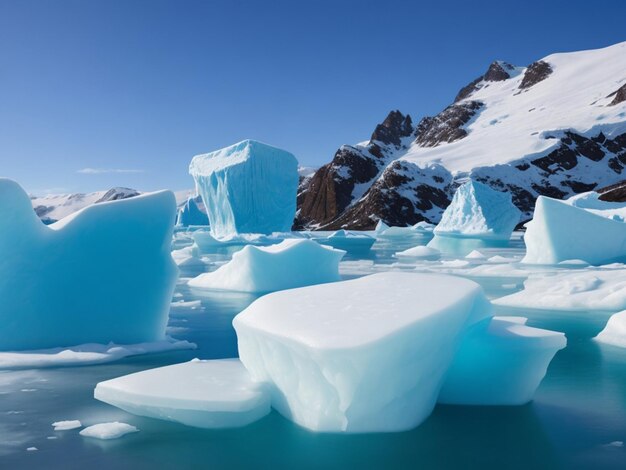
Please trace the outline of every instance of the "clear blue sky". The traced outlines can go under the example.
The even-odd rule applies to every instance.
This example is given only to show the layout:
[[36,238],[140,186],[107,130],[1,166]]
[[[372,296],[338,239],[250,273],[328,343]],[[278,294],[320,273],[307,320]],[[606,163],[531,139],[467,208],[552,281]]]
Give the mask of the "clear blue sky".
[[[180,189],[193,186],[186,170],[191,157],[250,137],[292,151],[305,166],[327,163],[339,145],[365,140],[391,108],[410,113],[414,119],[437,112],[450,103],[459,89],[484,71],[495,58],[523,66],[550,53],[595,48],[626,40],[626,4],[623,0],[569,1],[329,1],[53,0],[0,0],[0,175],[14,178],[30,191],[90,191],[121,185],[146,190],[163,188]],[[84,168],[115,170],[106,172],[78,172]]]

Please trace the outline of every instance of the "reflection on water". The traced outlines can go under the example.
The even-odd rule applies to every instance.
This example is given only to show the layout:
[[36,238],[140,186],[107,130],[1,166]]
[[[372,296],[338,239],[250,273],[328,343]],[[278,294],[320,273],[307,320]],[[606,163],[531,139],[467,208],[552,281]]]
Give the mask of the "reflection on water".
[[[497,308],[498,315],[521,315],[529,317],[529,325],[566,332],[569,346],[556,355],[533,403],[520,407],[437,406],[430,418],[414,431],[392,434],[358,435],[315,434],[300,428],[275,413],[245,428],[230,430],[201,430],[132,415],[92,399],[96,382],[141,370],[199,358],[231,357],[237,355],[236,338],[231,325],[232,318],[257,297],[247,294],[190,290],[184,283],[178,284],[175,300],[200,300],[203,308],[173,308],[169,325],[175,337],[195,342],[199,349],[128,358],[117,363],[84,367],[0,372],[0,468],[85,468],[95,469],[160,468],[470,468],[626,468],[626,432],[626,350],[591,341],[608,320],[607,312],[552,312]],[[396,267],[393,253],[429,240],[380,240],[368,256],[347,256],[348,278]],[[85,425],[117,420],[136,425],[141,432],[108,442],[81,438],[76,431],[52,432],[51,422],[79,418]],[[522,289],[522,278],[476,278],[493,298]],[[484,253],[489,256],[521,257],[523,249],[519,240],[507,248],[489,247]],[[228,249],[206,254],[213,263],[228,260]],[[182,269],[182,277],[195,276],[202,270],[197,267]],[[185,246],[185,240],[177,240],[177,247]],[[38,451],[26,452],[33,445]],[[212,263],[205,270],[217,268]]]

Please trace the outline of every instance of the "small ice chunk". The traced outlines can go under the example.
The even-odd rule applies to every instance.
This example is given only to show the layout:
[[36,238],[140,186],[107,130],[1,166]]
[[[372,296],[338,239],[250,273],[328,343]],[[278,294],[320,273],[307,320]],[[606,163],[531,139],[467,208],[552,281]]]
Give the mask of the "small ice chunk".
[[420,245],[397,253],[394,255],[399,258],[414,258],[432,260],[438,259],[441,255],[441,252],[439,250],[425,246]]
[[204,361],[196,359],[189,362],[144,371],[98,383],[94,393],[95,398],[137,415],[178,422],[191,426],[205,428],[222,428],[243,426],[258,420],[269,413],[270,409],[269,391],[265,385],[252,380],[249,374],[238,359],[214,360]]
[[38,448],[36,447],[29,447],[25,450],[29,452],[35,451],[38,451]]
[[243,292],[262,293],[322,283],[339,281],[339,263],[346,251],[334,249],[306,239],[287,239],[276,245],[261,247],[248,245],[234,254],[231,261],[212,272],[202,274],[188,282],[190,287],[209,289],[228,290]]
[[75,429],[82,427],[81,421],[77,420],[65,420],[63,421],[59,421],[52,423],[52,427],[53,426],[55,431],[63,431]]
[[116,422],[101,423],[90,426],[80,431],[81,436],[94,438],[104,440],[116,439],[122,437],[127,434],[140,431],[134,426],[116,421]]
[[626,348],[626,310],[613,314],[609,319],[605,327],[594,339],[599,342],[619,347]]
[[486,256],[481,252],[477,250],[474,250],[464,257],[467,259],[477,260],[481,260],[486,259]]

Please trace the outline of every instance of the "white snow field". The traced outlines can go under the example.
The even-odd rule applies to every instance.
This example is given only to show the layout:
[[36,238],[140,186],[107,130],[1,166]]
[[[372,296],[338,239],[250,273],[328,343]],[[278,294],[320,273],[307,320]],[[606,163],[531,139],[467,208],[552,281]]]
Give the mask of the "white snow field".
[[626,270],[624,265],[609,265],[604,268],[576,270],[554,274],[533,274],[524,282],[524,290],[494,300],[493,303],[501,306],[547,310],[583,311],[581,310],[618,311],[626,309]]
[[459,350],[448,372],[438,399],[438,403],[464,405],[521,405],[531,401],[556,352],[566,346],[566,339],[563,333],[525,326],[526,318],[504,317],[494,317],[489,320],[485,320],[473,326],[464,337]]
[[[331,432],[382,432],[407,430],[419,425],[432,411],[448,370],[467,328],[491,315],[491,306],[479,285],[469,280],[449,276],[388,272],[343,282],[289,290],[267,295],[257,300],[232,320],[237,333],[240,358],[254,379],[271,385],[273,407],[286,417],[311,430]],[[546,361],[527,361],[534,367],[531,381],[523,391],[534,389],[545,372]],[[517,353],[525,356],[527,343],[516,341],[524,346]],[[479,364],[469,363],[459,367],[469,369]],[[500,335],[517,341],[516,334]],[[484,401],[494,401],[495,390]],[[501,398],[503,402],[510,400],[511,391],[504,389],[510,396]],[[526,378],[513,374],[522,383]],[[521,334],[534,335],[529,329]],[[501,346],[493,341],[495,350]],[[490,358],[486,367],[494,363]],[[553,356],[557,348],[550,349]]]
[[626,260],[626,224],[623,217],[626,213],[626,204],[612,203],[605,203],[597,199],[597,195],[587,193],[570,200],[564,201],[540,196],[537,200],[533,219],[527,225],[525,240],[527,251],[523,262],[537,264],[555,264],[568,260],[580,260],[596,265]]
[[626,348],[626,310],[614,314],[610,317],[605,327],[595,338],[595,340],[602,343],[624,348]]
[[256,293],[263,293],[286,289],[336,281],[340,280],[339,271],[339,263],[346,251],[339,250],[305,239],[287,239],[278,244],[264,247],[248,245],[241,250],[233,254],[231,261],[212,272],[202,274],[190,280],[189,286],[195,288],[225,290]]
[[139,432],[139,429],[126,423],[116,422],[110,422],[108,423],[101,423],[90,426],[79,432],[81,436],[104,440],[108,440],[120,438],[127,434]]
[[0,331],[0,350],[31,350],[94,343],[136,344],[164,340],[170,301],[179,272],[170,255],[170,250],[176,206],[173,193],[166,191],[141,195],[134,198],[96,204],[85,208],[49,226],[45,226],[34,213],[28,196],[16,182],[0,178],[0,218],[12,222],[0,230]]
[[189,171],[196,183],[197,192],[201,195],[208,215],[211,233],[214,237],[223,238],[239,233],[260,233],[285,232],[291,230],[296,210],[296,196],[299,179],[297,160],[291,153],[253,140],[245,140],[231,146],[209,153],[195,156],[190,163]]
[[95,398],[134,414],[144,416],[178,422],[191,426],[203,428],[223,428],[244,426],[258,420],[270,412],[270,396],[268,386],[254,381],[238,359],[211,360],[207,361],[195,359],[189,362],[143,371],[98,383],[94,393]]
[[521,213],[511,201],[511,194],[497,191],[486,185],[473,181],[469,181],[457,188],[451,203],[445,210],[439,223],[434,230],[435,236],[465,237],[508,241],[515,227],[519,222]]

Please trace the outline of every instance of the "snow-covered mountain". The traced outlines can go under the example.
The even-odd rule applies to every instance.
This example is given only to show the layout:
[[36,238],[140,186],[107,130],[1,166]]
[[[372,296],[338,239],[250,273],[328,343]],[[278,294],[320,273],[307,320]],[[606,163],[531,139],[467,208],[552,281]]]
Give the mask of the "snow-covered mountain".
[[368,142],[339,148],[331,162],[303,180],[299,188],[297,225],[315,228],[372,228],[378,219],[394,225],[413,224],[422,220],[437,222],[459,183],[471,178],[512,194],[513,202],[522,210],[524,220],[531,217],[535,199],[540,195],[563,198],[622,180],[626,162],[626,41],[603,49],[550,55],[525,67],[517,67],[501,61],[492,63],[484,75],[474,80],[458,93],[454,102],[435,117],[425,117],[415,126],[409,116],[393,110],[377,127]]

